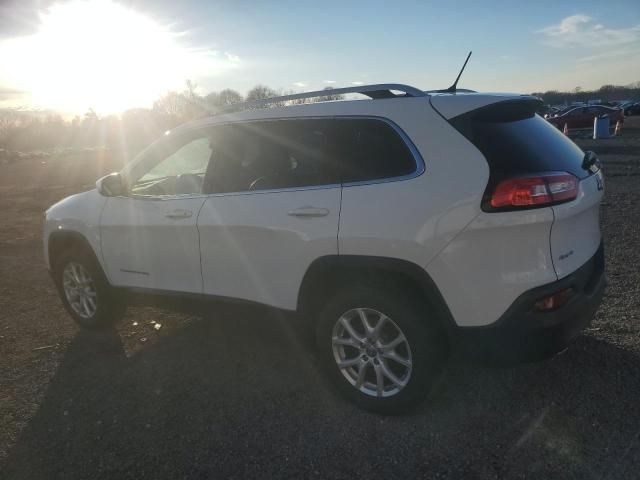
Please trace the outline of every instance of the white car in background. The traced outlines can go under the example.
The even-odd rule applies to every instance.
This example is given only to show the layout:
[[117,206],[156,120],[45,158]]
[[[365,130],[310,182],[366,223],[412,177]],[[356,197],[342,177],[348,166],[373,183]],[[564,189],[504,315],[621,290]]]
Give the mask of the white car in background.
[[[360,93],[371,99],[335,101],[246,111],[215,116],[178,127],[150,146],[120,172],[99,180],[96,189],[68,197],[45,212],[44,253],[66,309],[80,325],[91,328],[109,326],[123,314],[128,293],[139,292],[204,299],[239,299],[299,313],[315,330],[319,357],[341,393],[364,408],[392,414],[407,409],[425,396],[449,354],[456,351],[493,360],[542,358],[561,350],[592,318],[604,291],[604,261],[599,223],[599,204],[603,194],[603,178],[594,154],[584,152],[534,112],[541,101],[526,95],[461,92],[425,92],[409,86],[393,84],[336,89],[331,94]],[[313,92],[266,100],[276,102],[327,94]]]

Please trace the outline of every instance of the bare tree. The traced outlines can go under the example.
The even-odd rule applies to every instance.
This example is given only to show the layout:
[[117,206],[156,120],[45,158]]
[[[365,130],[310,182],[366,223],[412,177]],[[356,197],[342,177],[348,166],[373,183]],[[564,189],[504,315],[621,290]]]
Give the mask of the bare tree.
[[[262,85],[257,85],[248,92],[246,97],[246,101],[250,102],[255,101],[266,99],[278,96],[278,92],[274,90],[269,87]],[[263,108],[270,106],[274,105],[266,105]]]
[[224,109],[228,109],[233,105],[243,101],[242,95],[233,89],[225,89],[219,92],[212,92],[204,97],[204,103],[210,110],[216,112]]
[[87,112],[84,115],[84,122],[90,123],[94,123],[98,121],[99,118],[97,114],[93,108],[89,108]]
[[170,91],[165,94],[155,101],[153,105],[153,111],[157,112],[157,113],[169,116],[178,117],[182,112],[182,106],[183,100],[178,92],[174,91]]
[[187,121],[201,117],[207,114],[206,108],[204,106],[204,99],[197,94],[195,90],[197,88],[196,84],[188,80],[186,83],[186,90],[180,93],[175,91],[168,92],[153,103],[153,111],[160,115],[174,120],[168,122],[174,124]]
[[12,110],[8,110],[0,112],[0,146],[5,147],[12,134],[16,131],[19,124],[19,116]]
[[220,103],[222,105],[228,106],[233,104],[240,103],[244,100],[241,94],[236,91],[232,89],[224,89],[219,93]]
[[192,101],[196,101],[200,98],[198,94],[196,93],[197,85],[197,84],[189,79],[188,78],[185,82],[186,91],[185,89],[184,94],[184,95],[187,99]]

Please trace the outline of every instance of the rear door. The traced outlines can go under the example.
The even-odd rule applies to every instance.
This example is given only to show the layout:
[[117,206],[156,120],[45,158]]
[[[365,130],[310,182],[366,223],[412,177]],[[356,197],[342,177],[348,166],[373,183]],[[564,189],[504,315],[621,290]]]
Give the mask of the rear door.
[[295,309],[299,287],[310,264],[319,257],[338,254],[337,239],[341,189],[326,150],[331,120],[291,119],[287,120],[261,121],[219,127],[218,136],[223,139],[223,147],[214,159],[205,183],[209,195],[199,215],[198,224],[200,239],[204,293],[217,296],[239,298],[287,309]]

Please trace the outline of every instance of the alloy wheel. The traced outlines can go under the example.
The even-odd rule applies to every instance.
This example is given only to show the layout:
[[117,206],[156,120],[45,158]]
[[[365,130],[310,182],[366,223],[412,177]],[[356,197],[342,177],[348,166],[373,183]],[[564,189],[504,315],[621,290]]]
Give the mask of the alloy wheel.
[[65,267],[63,271],[63,287],[66,298],[73,311],[82,318],[87,319],[91,318],[96,314],[97,308],[97,292],[92,278],[87,270],[82,264],[75,262],[70,262]]
[[332,336],[332,348],[335,361],[341,373],[350,384],[366,395],[377,397],[388,397],[398,394],[409,382],[412,370],[412,354],[408,340],[398,325],[384,313],[368,308],[354,308],[341,315],[333,327]]

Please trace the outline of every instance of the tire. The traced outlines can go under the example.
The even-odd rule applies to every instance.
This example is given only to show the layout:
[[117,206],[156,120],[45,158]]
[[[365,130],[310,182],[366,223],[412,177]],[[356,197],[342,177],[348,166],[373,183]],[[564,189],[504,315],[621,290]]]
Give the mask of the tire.
[[[126,303],[122,294],[110,286],[100,266],[93,253],[88,251],[86,246],[62,252],[53,262],[53,277],[61,299],[65,308],[77,324],[84,328],[95,330],[105,328],[114,324],[124,316],[126,308]],[[80,299],[78,291],[85,297],[86,303]]]
[[[435,322],[430,320],[427,306],[413,296],[396,288],[359,285],[341,290],[328,300],[319,315],[316,330],[316,344],[320,361],[332,382],[341,394],[361,408],[375,412],[390,415],[404,413],[424,400],[441,371],[446,357],[446,342]],[[369,328],[369,336],[365,335],[363,313]],[[338,361],[343,361],[343,369],[338,366]],[[354,336],[354,332],[361,340],[354,341]],[[361,342],[359,346],[353,346],[357,341]],[[366,365],[364,373],[360,375],[364,365]],[[345,323],[351,327],[351,334]],[[382,390],[379,382],[382,376]],[[345,366],[357,361],[353,366]],[[395,347],[388,348],[395,343]]]

